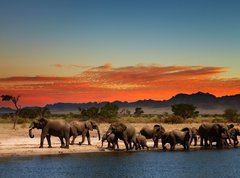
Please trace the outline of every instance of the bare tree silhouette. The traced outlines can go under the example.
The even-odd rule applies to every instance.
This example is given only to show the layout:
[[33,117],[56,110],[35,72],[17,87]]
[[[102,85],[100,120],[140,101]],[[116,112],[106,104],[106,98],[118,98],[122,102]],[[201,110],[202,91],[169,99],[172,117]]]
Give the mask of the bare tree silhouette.
[[17,123],[19,111],[21,110],[21,107],[18,103],[20,96],[21,95],[15,96],[7,95],[2,95],[1,97],[3,102],[4,101],[12,101],[12,102],[14,105],[16,109],[13,128],[14,130]]

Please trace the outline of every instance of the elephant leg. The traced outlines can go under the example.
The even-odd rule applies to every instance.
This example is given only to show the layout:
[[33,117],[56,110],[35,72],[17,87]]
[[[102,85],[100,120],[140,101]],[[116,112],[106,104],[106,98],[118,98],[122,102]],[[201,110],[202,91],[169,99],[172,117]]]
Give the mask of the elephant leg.
[[108,142],[108,144],[107,148],[110,148],[110,142]]
[[153,147],[156,148],[158,148],[158,139],[153,139],[154,145]]
[[66,144],[65,148],[67,148],[68,150],[70,142],[70,138],[69,137],[65,137]]
[[113,141],[112,146],[113,150],[115,150],[115,143]]
[[47,132],[43,130],[41,134],[40,145],[39,149],[40,148],[44,148],[43,147],[44,140],[47,134]]
[[132,145],[132,141],[130,140],[128,141],[129,143],[130,150],[134,149],[133,148]]
[[165,145],[166,143],[162,141],[162,149],[165,151],[167,149]]
[[116,141],[117,149],[119,149],[118,141]]
[[209,139],[209,147],[211,150],[212,146],[212,141],[213,143],[212,139]]
[[194,137],[194,146],[197,146],[197,137]]
[[135,147],[135,150],[138,150],[139,146],[137,145],[136,138],[133,138],[132,141]]
[[175,145],[176,144],[172,143],[170,145],[170,150],[173,151],[175,150]]
[[208,147],[208,140],[209,139],[205,138],[204,137],[205,147]]
[[172,140],[170,144],[170,147],[171,151],[175,150],[176,140],[175,138],[172,138]]
[[63,137],[59,137],[60,141],[61,141],[61,145],[60,148],[64,148],[65,146],[64,142]]
[[146,146],[147,150],[149,150],[149,148],[146,143],[145,148]]
[[192,140],[193,142],[193,137],[191,137],[190,142],[189,142],[191,146]]
[[127,140],[123,140],[127,151],[129,150],[128,145],[128,144]]
[[90,136],[90,134],[88,130],[86,134],[86,135],[88,143],[88,145],[91,145]]
[[187,141],[184,145],[184,150],[189,150],[190,146],[190,143],[188,142]]
[[51,144],[51,140],[50,137],[52,136],[48,135],[46,136],[47,140],[49,149],[50,148],[52,148]]
[[201,136],[200,141],[200,146],[203,146],[203,138]]
[[73,138],[71,142],[71,145],[73,145],[77,136],[78,135],[73,135]]
[[84,132],[82,135],[82,141],[78,143],[80,144],[78,145],[82,145],[84,143],[86,134],[88,133]]

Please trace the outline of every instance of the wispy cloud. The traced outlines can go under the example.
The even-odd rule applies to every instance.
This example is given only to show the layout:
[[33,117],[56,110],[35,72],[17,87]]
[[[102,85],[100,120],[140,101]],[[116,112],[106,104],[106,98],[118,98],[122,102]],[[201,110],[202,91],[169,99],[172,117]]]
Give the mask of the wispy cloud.
[[69,65],[59,64],[54,64],[50,66],[58,69],[87,69],[92,67],[90,66],[85,65],[73,64]]
[[[239,93],[240,89],[240,78],[221,78],[221,74],[227,71],[227,68],[223,67],[195,66],[179,66],[141,65],[118,67],[113,67],[112,64],[105,64],[105,65],[94,67],[89,66],[82,70],[84,67],[79,66],[81,69],[78,75],[70,77],[46,76],[16,76],[5,78],[0,78],[0,94],[22,94],[22,102],[26,105],[40,104],[43,105],[50,102],[76,102],[99,101],[107,100],[111,101],[116,100],[129,100],[129,101],[141,99],[166,99],[180,92],[191,93],[199,91],[209,92],[219,96]],[[60,64],[55,66],[61,68],[66,66]]]

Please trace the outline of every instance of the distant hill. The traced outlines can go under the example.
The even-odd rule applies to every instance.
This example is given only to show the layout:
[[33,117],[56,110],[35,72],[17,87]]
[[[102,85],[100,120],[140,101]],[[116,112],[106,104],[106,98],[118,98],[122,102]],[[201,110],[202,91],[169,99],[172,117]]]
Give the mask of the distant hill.
[[5,113],[14,113],[16,111],[8,107],[1,107],[0,109],[0,113],[4,114]]
[[[186,104],[192,104],[197,106],[197,110],[199,110],[201,114],[221,114],[227,108],[231,108],[236,109],[240,111],[240,94],[230,96],[216,97],[215,95],[208,93],[199,92],[192,94],[178,94],[170,99],[162,101],[152,100],[151,99],[147,100],[140,100],[135,102],[117,101],[111,102],[118,106],[120,110],[124,109],[128,109],[133,112],[136,107],[142,107],[146,113],[159,114],[165,112],[171,112],[171,106],[175,104],[185,103]],[[98,107],[102,107],[107,102],[96,103],[98,102],[90,102],[86,103],[58,103],[45,105],[50,109],[51,112],[56,113],[61,113],[78,112],[78,107],[83,108]],[[10,108],[1,108],[0,113],[13,112],[15,111]]]
[[[185,103],[188,104],[192,104],[196,106],[200,113],[205,114],[215,114],[222,113],[227,108],[232,108],[236,109],[240,111],[240,94],[229,96],[217,97],[209,93],[198,92],[193,94],[178,94],[170,99],[162,101],[152,100],[140,100],[135,102],[117,101],[111,102],[116,105],[121,109],[129,109],[133,111],[136,107],[142,107],[146,113],[154,113],[171,112],[171,106],[175,104]],[[106,102],[96,103],[98,102],[90,102],[88,103],[59,103],[46,105],[51,111],[56,112],[78,111],[79,106],[81,108],[99,107],[103,106]]]

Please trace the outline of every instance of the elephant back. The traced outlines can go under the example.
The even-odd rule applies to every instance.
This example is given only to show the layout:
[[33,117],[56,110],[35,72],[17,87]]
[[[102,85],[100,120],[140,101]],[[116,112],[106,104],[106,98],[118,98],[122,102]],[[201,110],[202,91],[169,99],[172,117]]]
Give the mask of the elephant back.
[[146,139],[154,138],[153,137],[153,129],[147,126],[145,127],[144,127],[140,130],[140,134],[146,137]]
[[211,129],[213,125],[214,124],[201,124],[199,127],[198,132],[201,137],[208,137],[210,133]]

